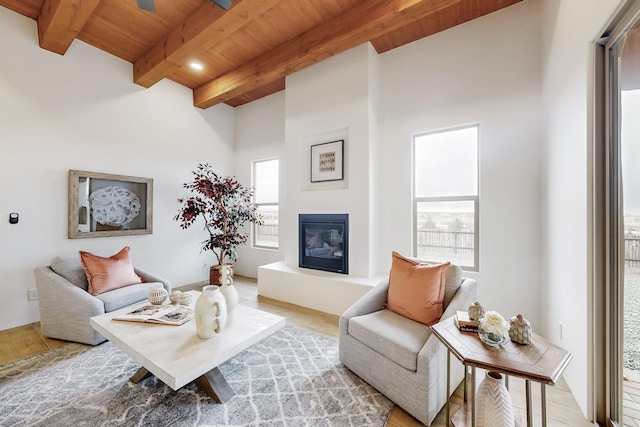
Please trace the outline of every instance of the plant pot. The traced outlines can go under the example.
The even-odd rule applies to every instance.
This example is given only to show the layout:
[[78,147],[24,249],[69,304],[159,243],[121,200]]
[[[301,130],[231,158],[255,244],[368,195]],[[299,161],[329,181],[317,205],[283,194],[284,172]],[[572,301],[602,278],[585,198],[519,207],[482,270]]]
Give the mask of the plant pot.
[[[221,277],[222,275],[221,270],[222,266],[220,265],[216,265],[211,267],[210,266],[209,283],[211,285],[215,285],[219,286],[222,284],[221,281]],[[231,278],[233,278],[233,269],[231,273]]]

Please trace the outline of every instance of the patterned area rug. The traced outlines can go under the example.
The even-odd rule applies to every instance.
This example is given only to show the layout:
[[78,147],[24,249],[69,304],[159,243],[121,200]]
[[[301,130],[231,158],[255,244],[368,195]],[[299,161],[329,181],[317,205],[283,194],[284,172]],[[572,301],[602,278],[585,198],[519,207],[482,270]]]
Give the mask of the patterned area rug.
[[128,380],[140,366],[135,361],[109,342],[95,347],[73,344],[0,366],[0,424],[10,426],[105,426],[268,426],[384,426],[393,406],[391,402],[344,367],[338,360],[338,346],[335,340],[298,328],[287,326],[219,367],[236,395],[221,406],[196,388],[192,383],[175,392],[153,376],[135,385]]

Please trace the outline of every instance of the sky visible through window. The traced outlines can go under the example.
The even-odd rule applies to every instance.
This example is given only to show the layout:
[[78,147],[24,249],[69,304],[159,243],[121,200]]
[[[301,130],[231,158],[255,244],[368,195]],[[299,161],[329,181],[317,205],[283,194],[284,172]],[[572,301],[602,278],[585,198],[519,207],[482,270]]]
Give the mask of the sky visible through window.
[[[421,135],[415,138],[414,170],[415,174],[415,197],[464,196],[477,195],[477,184],[478,168],[477,154],[478,126]],[[446,203],[442,203],[422,207],[426,211],[467,212],[472,212],[473,206],[469,211],[469,204],[461,203]]]
[[279,244],[279,161],[276,157],[275,159],[260,160],[254,162],[254,175],[253,179],[255,190],[255,201],[258,205],[258,211],[262,217],[264,222],[262,225],[254,225],[253,242],[254,246],[259,247],[277,249]]
[[255,191],[255,199],[256,203],[277,203],[279,198],[278,172],[278,159],[267,160],[255,162],[255,175],[254,179]]

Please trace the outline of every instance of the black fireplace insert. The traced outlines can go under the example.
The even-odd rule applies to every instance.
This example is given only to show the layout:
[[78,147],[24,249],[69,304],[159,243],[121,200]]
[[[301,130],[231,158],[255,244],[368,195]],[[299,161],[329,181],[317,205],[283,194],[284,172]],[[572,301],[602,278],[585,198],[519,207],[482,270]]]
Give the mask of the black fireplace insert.
[[299,214],[299,267],[345,274],[348,274],[348,214]]

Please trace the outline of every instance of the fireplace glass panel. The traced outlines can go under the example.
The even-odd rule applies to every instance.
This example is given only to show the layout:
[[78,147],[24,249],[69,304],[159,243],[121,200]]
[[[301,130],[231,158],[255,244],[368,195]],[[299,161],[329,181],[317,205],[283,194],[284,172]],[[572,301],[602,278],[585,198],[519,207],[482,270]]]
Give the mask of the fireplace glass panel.
[[300,267],[348,274],[348,215],[338,214],[301,214],[299,226],[300,240],[299,250],[300,256]]

